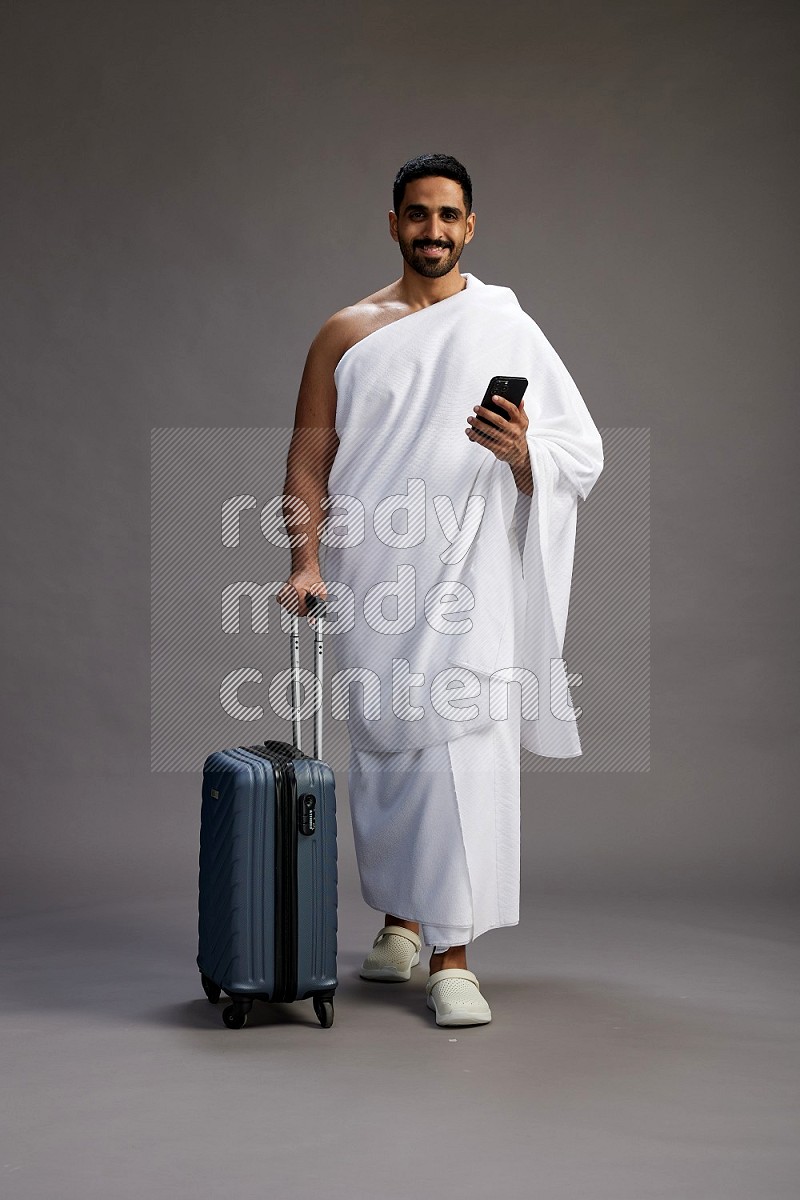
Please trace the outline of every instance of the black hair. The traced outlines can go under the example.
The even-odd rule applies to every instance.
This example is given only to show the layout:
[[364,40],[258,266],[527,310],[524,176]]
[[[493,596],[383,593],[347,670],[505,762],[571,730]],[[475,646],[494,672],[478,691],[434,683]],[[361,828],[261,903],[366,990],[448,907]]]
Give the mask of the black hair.
[[460,184],[465,200],[467,216],[472,210],[472,186],[470,177],[465,168],[460,162],[451,156],[442,154],[424,154],[407,161],[398,171],[393,187],[393,210],[398,216],[401,207],[407,183],[416,179],[432,176],[439,176],[451,179]]

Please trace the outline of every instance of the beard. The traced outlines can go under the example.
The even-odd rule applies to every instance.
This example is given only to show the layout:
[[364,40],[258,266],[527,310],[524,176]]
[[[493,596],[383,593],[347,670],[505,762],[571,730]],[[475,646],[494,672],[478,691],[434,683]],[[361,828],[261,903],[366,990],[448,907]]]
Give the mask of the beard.
[[434,242],[418,239],[404,240],[399,238],[399,244],[403,258],[414,271],[427,278],[435,278],[443,276],[453,269],[459,260],[464,247],[464,241],[459,245],[449,242],[445,253],[441,258],[429,259],[422,253],[420,247],[427,245],[436,245],[445,246],[444,241]]

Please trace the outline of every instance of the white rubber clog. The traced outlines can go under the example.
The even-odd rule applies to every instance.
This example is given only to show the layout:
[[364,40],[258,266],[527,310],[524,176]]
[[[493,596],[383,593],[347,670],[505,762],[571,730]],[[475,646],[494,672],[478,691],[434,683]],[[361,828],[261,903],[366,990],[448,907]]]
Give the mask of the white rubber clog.
[[480,992],[479,981],[473,972],[460,968],[449,968],[432,973],[426,983],[427,1007],[436,1013],[436,1024],[440,1026],[460,1026],[489,1023],[492,1019],[490,1007]]
[[373,943],[373,948],[364,960],[360,974],[361,978],[378,981],[409,981],[412,967],[420,963],[421,938],[409,928],[389,924],[380,930]]

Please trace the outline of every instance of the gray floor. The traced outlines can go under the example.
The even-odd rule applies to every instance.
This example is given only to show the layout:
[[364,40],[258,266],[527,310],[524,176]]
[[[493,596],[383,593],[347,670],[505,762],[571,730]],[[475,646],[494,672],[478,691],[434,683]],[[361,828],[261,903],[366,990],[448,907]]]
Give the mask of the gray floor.
[[0,1181],[7,1200],[123,1200],[153,1197],[403,1197],[416,1193],[463,1200],[486,1195],[554,1200],[794,1200],[798,1194],[798,909],[776,902],[529,898],[519,927],[488,933],[474,943],[469,960],[494,1011],[492,1024],[460,1030],[439,1029],[424,1003],[427,954],[408,985],[367,984],[356,971],[376,929],[375,913],[352,900],[340,907],[339,984],[333,1028],[320,1028],[309,1003],[256,1008],[246,1029],[229,1032],[200,992],[194,961],[195,911],[187,896],[18,916],[2,921],[5,996],[2,1020],[4,1119]]

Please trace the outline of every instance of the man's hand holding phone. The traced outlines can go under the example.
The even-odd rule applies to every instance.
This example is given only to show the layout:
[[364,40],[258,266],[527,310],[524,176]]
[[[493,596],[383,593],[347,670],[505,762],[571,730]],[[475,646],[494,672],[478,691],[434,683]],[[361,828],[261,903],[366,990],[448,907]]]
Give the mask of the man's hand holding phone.
[[529,455],[526,434],[529,422],[525,412],[523,396],[528,380],[518,377],[493,377],[481,404],[474,407],[475,416],[467,417],[468,427],[465,431],[469,439],[486,446],[501,460],[508,462],[516,477],[518,472],[525,472],[526,464],[529,471]]

